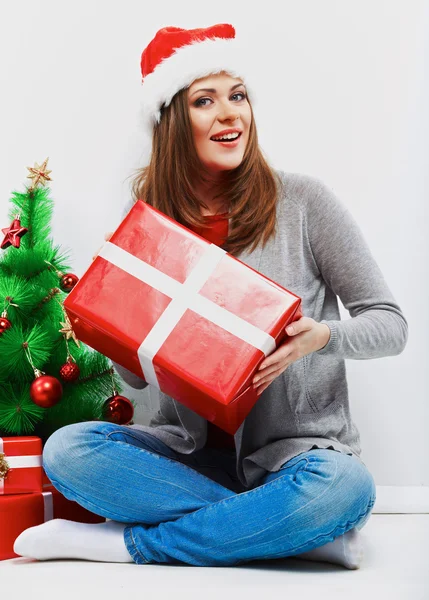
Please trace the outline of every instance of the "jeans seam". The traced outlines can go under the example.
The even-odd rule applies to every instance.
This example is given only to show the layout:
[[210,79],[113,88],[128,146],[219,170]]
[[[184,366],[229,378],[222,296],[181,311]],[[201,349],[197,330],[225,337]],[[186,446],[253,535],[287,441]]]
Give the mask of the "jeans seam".
[[135,552],[140,555],[147,565],[148,563],[149,565],[149,561],[137,546],[133,533],[133,529],[134,528],[130,527],[130,535],[133,545]]
[[[353,526],[349,528],[352,529],[362,518],[368,514],[368,507],[364,512],[360,513],[360,514],[356,519],[352,521],[348,520],[344,526],[337,525],[329,534],[326,534],[322,536],[318,536],[308,541],[312,542],[320,537],[323,537],[330,536],[338,529],[346,528],[349,524]],[[306,542],[308,543],[302,545],[297,548],[294,548],[294,550],[299,550],[307,545],[310,542]]]

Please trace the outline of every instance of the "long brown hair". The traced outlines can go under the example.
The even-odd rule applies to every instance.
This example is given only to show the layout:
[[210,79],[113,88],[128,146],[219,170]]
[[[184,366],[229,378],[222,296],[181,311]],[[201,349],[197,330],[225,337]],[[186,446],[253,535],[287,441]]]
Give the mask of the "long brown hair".
[[[183,225],[201,227],[208,224],[201,214],[201,207],[209,208],[194,193],[192,188],[193,182],[200,181],[207,182],[206,172],[197,154],[192,135],[186,87],[175,94],[169,106],[162,106],[160,123],[155,126],[153,131],[151,159],[148,165],[138,170],[133,180],[131,189],[133,200],[141,199]],[[237,168],[223,172],[221,181],[216,184],[217,193],[213,198],[224,197],[229,210],[229,235],[222,247],[231,254],[236,255],[251,246],[252,252],[262,240],[263,247],[272,235],[275,235],[277,223],[276,210],[281,183],[279,176],[267,163],[259,146],[252,108],[252,116],[247,146],[241,163]]]

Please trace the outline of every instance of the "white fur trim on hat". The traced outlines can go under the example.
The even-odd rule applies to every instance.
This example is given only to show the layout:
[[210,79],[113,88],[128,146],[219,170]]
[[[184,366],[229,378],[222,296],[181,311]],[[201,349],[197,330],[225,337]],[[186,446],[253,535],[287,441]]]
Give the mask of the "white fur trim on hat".
[[246,76],[248,69],[245,53],[242,48],[235,39],[216,38],[193,42],[177,49],[173,55],[161,61],[154,71],[145,77],[142,83],[142,116],[143,126],[147,135],[152,136],[153,128],[160,120],[161,114],[160,110],[162,105],[169,105],[174,95],[180,90],[189,86],[197,79],[224,71],[228,72],[232,77],[241,78],[246,86],[249,98],[254,105],[253,93],[249,88]]

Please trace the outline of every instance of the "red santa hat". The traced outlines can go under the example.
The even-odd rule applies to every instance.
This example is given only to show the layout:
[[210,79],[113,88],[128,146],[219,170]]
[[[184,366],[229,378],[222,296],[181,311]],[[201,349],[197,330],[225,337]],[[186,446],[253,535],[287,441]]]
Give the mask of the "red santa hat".
[[197,79],[225,71],[233,77],[242,79],[246,86],[248,98],[254,103],[253,93],[249,88],[248,82],[244,80],[248,69],[245,51],[235,38],[235,28],[229,24],[218,24],[210,27],[186,30],[178,27],[166,27],[159,30],[143,52],[141,58],[141,67],[143,96],[142,111],[143,125],[147,133],[152,136],[153,127],[160,122],[162,105],[168,106],[176,93],[180,90],[188,87]]

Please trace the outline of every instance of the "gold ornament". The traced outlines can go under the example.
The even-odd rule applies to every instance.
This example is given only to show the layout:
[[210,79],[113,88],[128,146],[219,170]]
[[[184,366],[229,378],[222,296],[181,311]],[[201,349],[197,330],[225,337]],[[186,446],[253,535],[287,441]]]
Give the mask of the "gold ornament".
[[63,312],[66,322],[67,323],[60,322],[61,326],[62,324],[64,329],[58,330],[65,335],[67,341],[68,340],[72,337],[77,346],[80,347],[79,341],[76,337],[75,332],[73,331],[71,323],[68,316],[65,312]]
[[27,167],[31,174],[27,178],[33,179],[33,184],[29,189],[30,191],[37,187],[40,182],[44,187],[47,181],[51,181],[49,175],[52,171],[47,169],[47,165],[49,158],[49,156],[40,167],[36,162],[34,168]]
[[5,458],[5,454],[1,453],[0,454],[0,480],[2,479],[6,479],[7,477],[8,472],[10,468],[8,463]]

